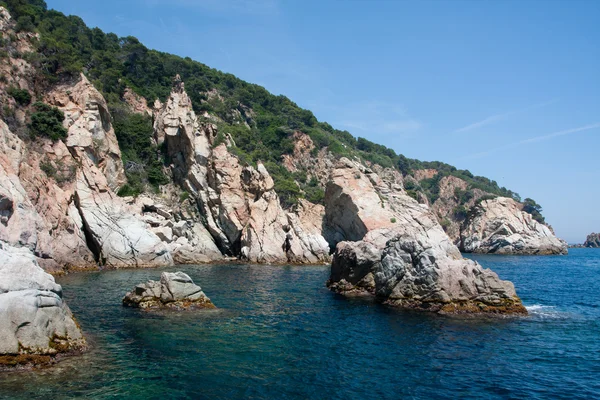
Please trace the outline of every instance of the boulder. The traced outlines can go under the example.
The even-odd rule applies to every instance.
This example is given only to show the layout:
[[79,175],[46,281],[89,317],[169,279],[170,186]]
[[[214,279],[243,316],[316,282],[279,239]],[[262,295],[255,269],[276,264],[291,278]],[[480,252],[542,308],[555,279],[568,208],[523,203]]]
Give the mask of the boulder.
[[541,255],[552,254],[567,254],[567,243],[556,237],[549,227],[534,220],[530,214],[522,211],[519,203],[512,199],[503,197],[499,197],[489,200],[483,200],[475,209],[463,224],[461,232],[461,251],[469,253],[477,253]]
[[182,272],[171,273],[167,272],[163,272],[159,281],[149,281],[143,284],[137,285],[131,292],[127,293],[123,299],[124,306],[146,309],[163,309],[163,308],[180,310],[198,308],[216,308],[210,300],[204,293],[200,286],[196,285],[188,275]]
[[0,241],[0,313],[0,365],[36,364],[50,362],[58,355],[82,351],[86,348],[86,341],[70,310],[62,298],[62,287],[56,284],[53,277],[42,270],[33,254],[25,248],[16,248]]
[[372,294],[378,301],[397,307],[446,313],[526,313],[511,283],[499,280],[497,275],[470,260],[463,259],[458,249],[451,241],[427,206],[419,204],[401,189],[395,179],[383,179],[371,170],[352,161],[342,158],[332,173],[332,179],[326,191],[327,232],[330,244],[336,245],[328,287],[334,291],[345,295]]

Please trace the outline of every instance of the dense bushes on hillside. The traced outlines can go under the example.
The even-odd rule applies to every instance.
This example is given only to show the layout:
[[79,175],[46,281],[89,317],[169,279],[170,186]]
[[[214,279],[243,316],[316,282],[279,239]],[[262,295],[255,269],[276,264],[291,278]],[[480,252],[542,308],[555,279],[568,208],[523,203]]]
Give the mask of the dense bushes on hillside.
[[159,150],[153,143],[152,139],[153,128],[151,118],[146,115],[131,113],[124,108],[112,107],[111,111],[115,133],[118,139],[128,182],[120,191],[119,195],[137,195],[143,192],[148,184],[156,189],[160,185],[168,183],[169,179],[163,172],[162,156]]

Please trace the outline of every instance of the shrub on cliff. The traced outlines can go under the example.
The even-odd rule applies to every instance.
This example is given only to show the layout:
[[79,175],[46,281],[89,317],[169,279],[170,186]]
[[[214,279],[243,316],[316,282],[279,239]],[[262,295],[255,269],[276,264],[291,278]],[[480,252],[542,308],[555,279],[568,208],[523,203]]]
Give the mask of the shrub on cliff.
[[113,125],[121,151],[126,173],[128,184],[119,191],[119,195],[137,195],[144,191],[145,182],[156,188],[170,181],[163,171],[163,159],[159,150],[152,140],[153,129],[151,117],[145,115],[132,113],[125,109],[116,107],[110,109],[113,116]]
[[545,224],[545,219],[542,215],[541,213],[542,211],[542,207],[536,202],[532,199],[530,198],[526,198],[523,203],[523,211],[528,213],[532,215],[533,219],[540,223]]
[[63,126],[64,114],[57,108],[41,102],[37,102],[33,104],[35,110],[30,117],[31,122],[28,126],[30,135],[32,138],[41,137],[48,137],[54,141],[67,137],[67,129]]
[[24,106],[30,104],[32,97],[29,91],[15,87],[10,87],[7,91],[7,92],[10,96],[14,98],[17,103]]

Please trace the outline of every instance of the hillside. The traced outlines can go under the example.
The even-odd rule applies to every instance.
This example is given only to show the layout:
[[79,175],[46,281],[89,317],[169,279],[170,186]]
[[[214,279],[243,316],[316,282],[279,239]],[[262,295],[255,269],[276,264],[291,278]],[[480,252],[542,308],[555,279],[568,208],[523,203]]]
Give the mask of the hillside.
[[[38,99],[50,86],[75,80],[82,71],[106,99],[112,116],[124,163],[133,167],[126,170],[128,184],[119,191],[123,195],[139,195],[147,186],[156,188],[168,181],[162,170],[164,155],[150,142],[152,119],[132,113],[124,98],[133,92],[152,103],[156,100],[164,102],[170,93],[173,77],[178,74],[184,82],[196,114],[206,121],[215,123],[221,133],[218,140],[223,141],[226,133],[230,135],[235,143],[233,151],[242,161],[252,165],[261,160],[272,176],[284,207],[293,206],[301,197],[322,204],[325,186],[314,181],[302,169],[293,173],[281,164],[282,156],[294,153],[293,133],[300,131],[308,135],[318,150],[324,148],[335,157],[358,158],[368,165],[377,164],[385,168],[394,168],[406,176],[419,178],[415,171],[426,169],[437,170],[434,177],[423,179],[407,179],[406,184],[408,195],[433,205],[439,196],[440,182],[445,176],[454,176],[468,183],[465,190],[459,193],[456,214],[461,214],[476,190],[484,191],[489,196],[502,196],[521,201],[519,194],[500,186],[494,181],[438,161],[428,162],[408,158],[385,146],[334,128],[328,123],[318,121],[310,111],[302,109],[285,96],[275,96],[260,86],[245,82],[228,73],[221,72],[193,60],[149,49],[132,36],[121,38],[96,28],[88,28],[80,18],[48,9],[42,0],[7,0],[2,2],[17,22],[16,32],[36,32],[40,35],[33,50],[19,55],[12,38],[5,38],[0,45],[0,56],[21,56],[30,63],[36,70],[34,93],[20,93]],[[11,129],[26,137],[27,127],[20,126],[13,117],[14,111],[5,107],[0,113]],[[532,199],[527,199],[524,209],[542,223],[541,208]],[[34,111],[30,106],[26,111],[31,119]]]

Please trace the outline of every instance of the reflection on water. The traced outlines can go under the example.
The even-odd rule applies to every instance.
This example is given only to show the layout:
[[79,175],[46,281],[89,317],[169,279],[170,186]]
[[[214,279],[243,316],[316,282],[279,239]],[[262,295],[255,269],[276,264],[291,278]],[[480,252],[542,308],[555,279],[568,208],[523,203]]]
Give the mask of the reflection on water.
[[192,266],[164,269],[185,271],[198,283],[219,309],[169,313],[150,313],[121,307],[122,296],[138,283],[159,277],[161,270],[128,270],[78,274],[60,278],[67,300],[89,338],[91,350],[83,356],[70,358],[49,369],[0,375],[0,397],[21,398],[229,398],[341,398],[526,398],[600,398],[600,342],[598,338],[600,315],[600,251],[574,249],[567,257],[473,257],[498,272],[502,278],[513,280],[530,313],[530,317],[501,319],[461,319],[399,311],[362,299],[344,299],[324,289],[329,267],[286,267],[238,265]]

